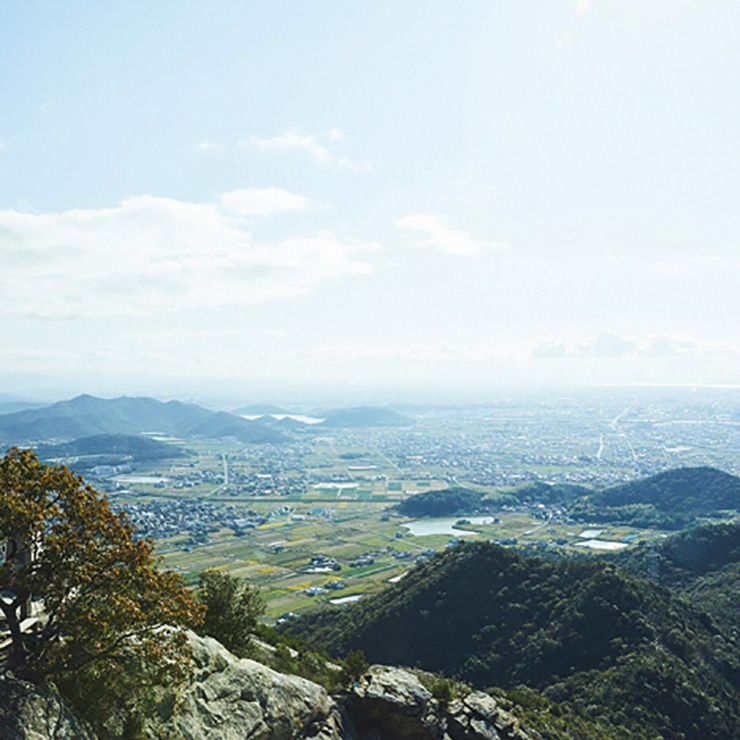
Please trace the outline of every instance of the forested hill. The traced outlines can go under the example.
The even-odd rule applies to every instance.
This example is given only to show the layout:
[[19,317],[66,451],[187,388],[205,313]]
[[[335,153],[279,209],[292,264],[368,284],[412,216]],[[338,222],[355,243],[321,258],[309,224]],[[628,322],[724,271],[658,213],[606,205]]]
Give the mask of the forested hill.
[[740,510],[740,478],[710,467],[672,469],[644,479],[593,492],[573,504],[570,510],[572,516],[588,521],[607,521],[638,526],[655,526],[668,529],[676,529],[690,525],[699,517],[711,515],[724,510]]
[[651,729],[667,737],[681,737],[679,727],[689,737],[735,738],[740,721],[739,695],[740,661],[737,645],[718,631],[708,616],[667,591],[602,562],[546,562],[486,543],[464,543],[413,569],[402,581],[351,607],[327,610],[301,619],[291,628],[310,642],[337,654],[361,648],[373,662],[419,666],[454,676],[478,686],[525,684],[621,724]]
[[732,563],[740,561],[740,520],[726,523],[708,524],[692,528],[675,534],[658,543],[624,551],[611,557],[612,562],[635,574],[655,581],[664,585],[685,585],[694,577],[718,570]]
[[76,439],[103,434],[134,434],[156,431],[177,435],[215,437],[234,436],[245,442],[278,442],[284,439],[282,433],[257,421],[250,421],[231,414],[213,412],[193,404],[176,401],[162,402],[152,398],[140,397],[124,397],[113,399],[103,399],[88,395],[82,395],[69,400],[56,403],[50,406],[0,416],[0,441],[7,445],[21,445],[32,441],[54,439]]
[[680,532],[655,545],[625,551],[611,557],[613,562],[635,574],[672,588],[706,610],[728,633],[740,638],[740,521],[704,525]]
[[37,452],[42,459],[48,459],[75,456],[81,457],[116,456],[122,456],[129,457],[137,461],[144,461],[164,459],[183,455],[183,450],[177,446],[141,435],[116,435],[103,434],[79,439],[69,442],[56,445],[38,445]]
[[492,505],[484,499],[482,493],[461,487],[453,487],[447,489],[423,492],[405,499],[396,506],[396,510],[403,515],[412,517],[468,515],[490,510]]

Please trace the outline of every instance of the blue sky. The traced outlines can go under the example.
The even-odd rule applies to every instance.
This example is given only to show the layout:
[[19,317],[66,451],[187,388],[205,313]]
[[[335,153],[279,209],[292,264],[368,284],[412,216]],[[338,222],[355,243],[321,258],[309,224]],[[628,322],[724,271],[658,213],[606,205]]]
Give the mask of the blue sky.
[[502,384],[625,383],[739,383],[740,183],[740,5],[718,0],[550,0],[528,3],[491,1],[275,2],[41,2],[9,0],[0,6],[0,365],[5,375],[65,378],[79,390],[108,376],[112,392],[147,392],[147,377],[245,381],[256,384],[493,389]]

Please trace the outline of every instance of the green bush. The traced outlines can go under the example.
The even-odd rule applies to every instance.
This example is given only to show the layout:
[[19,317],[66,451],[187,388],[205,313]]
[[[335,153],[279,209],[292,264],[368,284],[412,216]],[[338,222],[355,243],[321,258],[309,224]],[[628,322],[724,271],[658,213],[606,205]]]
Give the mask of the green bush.
[[224,572],[213,569],[201,571],[197,596],[206,609],[205,618],[199,632],[214,638],[237,656],[244,657],[249,653],[251,636],[256,631],[257,619],[265,610],[265,600],[259,588],[248,584],[244,580]]

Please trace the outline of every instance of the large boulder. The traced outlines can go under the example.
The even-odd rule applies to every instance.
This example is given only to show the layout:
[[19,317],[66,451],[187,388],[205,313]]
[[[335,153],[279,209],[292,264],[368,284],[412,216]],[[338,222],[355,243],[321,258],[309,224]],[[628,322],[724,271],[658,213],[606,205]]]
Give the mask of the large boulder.
[[310,738],[325,740],[340,740],[346,736],[341,729],[338,708],[322,687],[303,678],[281,674],[253,660],[236,658],[215,640],[190,634],[196,671],[193,681],[176,695],[172,694],[161,703],[161,715],[150,722],[150,730],[164,730],[168,735],[186,740],[283,740]]
[[69,709],[54,688],[49,686],[37,686],[32,683],[19,679],[9,673],[0,672],[0,737],[15,740],[95,740],[95,735],[86,723]]
[[499,707],[493,698],[481,692],[471,692],[465,696],[447,701],[439,701],[426,689],[417,675],[407,670],[384,666],[373,666],[348,691],[342,702],[353,726],[354,735],[361,740],[531,740],[531,736],[522,730],[514,717]]

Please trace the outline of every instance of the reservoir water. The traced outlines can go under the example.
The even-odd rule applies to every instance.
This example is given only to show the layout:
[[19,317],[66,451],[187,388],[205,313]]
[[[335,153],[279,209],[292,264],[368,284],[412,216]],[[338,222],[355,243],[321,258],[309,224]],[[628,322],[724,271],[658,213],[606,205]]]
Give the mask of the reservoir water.
[[462,517],[451,517],[425,518],[407,522],[401,526],[408,529],[414,536],[437,535],[446,535],[455,537],[462,536],[475,536],[476,532],[454,527],[455,523],[464,518],[471,526],[491,524],[494,523],[494,517],[488,516],[478,516]]
[[336,605],[351,603],[358,601],[363,598],[363,594],[356,594],[343,597],[334,598],[329,600],[329,603]]
[[169,478],[153,476],[137,475],[119,475],[114,478],[115,481],[124,484],[150,484],[165,483],[169,482]]

